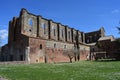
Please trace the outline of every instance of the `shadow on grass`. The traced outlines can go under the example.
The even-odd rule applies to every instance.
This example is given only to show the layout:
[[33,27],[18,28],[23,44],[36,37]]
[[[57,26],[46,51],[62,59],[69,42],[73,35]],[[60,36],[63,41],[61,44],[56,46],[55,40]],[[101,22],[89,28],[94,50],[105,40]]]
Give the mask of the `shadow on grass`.
[[93,61],[96,62],[115,62],[120,61],[120,60],[112,59],[100,59],[98,60]]
[[63,64],[70,63],[72,62],[57,62],[54,64]]

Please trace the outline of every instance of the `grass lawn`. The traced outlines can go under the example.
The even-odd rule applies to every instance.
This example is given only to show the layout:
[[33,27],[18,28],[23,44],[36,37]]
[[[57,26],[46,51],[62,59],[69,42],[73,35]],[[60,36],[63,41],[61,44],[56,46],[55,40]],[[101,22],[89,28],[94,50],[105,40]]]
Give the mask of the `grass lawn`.
[[120,61],[112,62],[96,62],[92,61],[94,62],[88,61],[79,61],[81,62],[69,63],[65,63],[49,64],[23,64],[19,65],[21,64],[13,65],[0,65],[0,76],[4,77],[10,80],[120,80]]

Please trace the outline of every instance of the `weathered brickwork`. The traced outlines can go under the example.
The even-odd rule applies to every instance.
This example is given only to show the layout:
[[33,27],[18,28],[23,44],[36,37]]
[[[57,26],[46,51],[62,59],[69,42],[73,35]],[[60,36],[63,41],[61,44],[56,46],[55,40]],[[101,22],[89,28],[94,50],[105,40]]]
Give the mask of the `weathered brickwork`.
[[[80,60],[84,60],[88,59],[86,57],[90,52],[90,47],[84,42],[87,42],[89,38],[89,36],[94,35],[98,36],[98,37],[95,38],[97,39],[105,34],[101,34],[103,30],[102,29],[92,34],[93,33],[85,33],[65,25],[52,21],[54,20],[49,20],[44,18],[41,16],[35,15],[31,13],[29,13],[26,9],[22,9],[19,17],[14,17],[9,23],[9,31],[8,44],[2,47],[2,57],[0,57],[0,60],[3,61],[26,61],[31,63],[35,63],[54,62],[69,62],[69,58],[68,57],[63,55],[63,51],[66,50],[76,49],[79,51],[77,55],[77,58],[79,55],[80,59]],[[97,35],[101,35],[99,36]],[[73,59],[74,61],[74,58]]]
[[86,47],[85,45],[81,45],[80,43],[79,47],[80,45],[80,59],[83,60],[87,60],[87,57],[90,52],[90,47]]

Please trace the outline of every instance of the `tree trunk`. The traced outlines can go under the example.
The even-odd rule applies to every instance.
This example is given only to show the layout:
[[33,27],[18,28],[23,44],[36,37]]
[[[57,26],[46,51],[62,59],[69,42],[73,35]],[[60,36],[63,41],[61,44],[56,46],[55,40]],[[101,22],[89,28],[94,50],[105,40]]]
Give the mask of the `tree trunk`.
[[75,57],[75,61],[77,61],[77,57],[75,55],[74,59]]
[[72,58],[70,58],[70,63],[72,63]]

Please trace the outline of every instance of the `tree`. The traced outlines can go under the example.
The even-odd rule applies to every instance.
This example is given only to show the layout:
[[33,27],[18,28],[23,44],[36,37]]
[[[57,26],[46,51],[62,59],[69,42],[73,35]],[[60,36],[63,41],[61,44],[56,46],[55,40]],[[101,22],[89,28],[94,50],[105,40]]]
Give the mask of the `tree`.
[[1,49],[2,40],[1,39],[1,35],[0,37],[0,47]]
[[74,50],[64,50],[63,53],[63,55],[67,56],[70,60],[70,63],[72,63],[72,60],[75,56],[74,52],[72,51]]
[[77,50],[79,49],[68,49],[70,50],[65,50],[63,51],[63,55],[67,56],[69,58],[70,62],[71,64],[72,62],[72,60],[74,57],[76,62],[76,57],[79,55],[77,55],[79,51]]
[[[108,54],[112,49],[113,51],[113,47],[112,44],[110,40],[105,40],[101,41],[98,41],[96,44],[96,45],[99,49],[100,50],[105,51],[106,52],[104,56],[102,57],[107,58],[108,58]],[[101,54],[102,55],[100,52],[99,55]],[[98,58],[100,58],[99,56]],[[97,58],[96,57],[96,59],[97,59]]]
[[2,41],[0,36],[0,38],[0,56],[1,54],[1,47]]
[[114,48],[117,48],[118,51],[120,51],[120,38],[117,38],[115,42],[117,47]]
[[117,27],[117,28],[119,32],[120,35],[120,27]]

